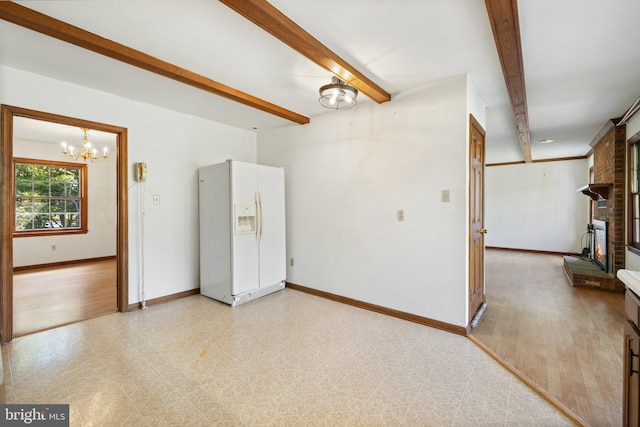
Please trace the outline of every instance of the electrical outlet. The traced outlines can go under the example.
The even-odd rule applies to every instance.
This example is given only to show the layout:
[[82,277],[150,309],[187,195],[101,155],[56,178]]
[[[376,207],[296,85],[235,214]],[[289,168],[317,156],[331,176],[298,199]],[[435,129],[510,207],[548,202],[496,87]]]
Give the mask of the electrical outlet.
[[404,210],[398,210],[397,213],[397,221],[404,221]]
[[442,190],[442,202],[450,202],[450,194],[449,190]]

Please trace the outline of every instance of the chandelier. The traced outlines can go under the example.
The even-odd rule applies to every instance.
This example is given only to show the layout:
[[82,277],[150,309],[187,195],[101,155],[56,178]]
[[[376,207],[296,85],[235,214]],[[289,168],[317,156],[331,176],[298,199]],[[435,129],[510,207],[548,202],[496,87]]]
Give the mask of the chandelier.
[[356,98],[358,94],[358,90],[352,86],[348,85],[337,77],[333,76],[332,79],[332,83],[320,87],[319,92],[320,96],[319,101],[322,106],[332,109],[349,109],[357,104]]
[[92,148],[91,144],[88,140],[88,131],[91,129],[85,128],[81,128],[84,133],[82,140],[82,151],[76,151],[73,145],[69,145],[65,142],[62,143],[63,151],[64,156],[74,161],[81,159],[85,161],[90,160],[93,162],[106,160],[108,157],[108,148],[105,146],[99,159],[96,148]]

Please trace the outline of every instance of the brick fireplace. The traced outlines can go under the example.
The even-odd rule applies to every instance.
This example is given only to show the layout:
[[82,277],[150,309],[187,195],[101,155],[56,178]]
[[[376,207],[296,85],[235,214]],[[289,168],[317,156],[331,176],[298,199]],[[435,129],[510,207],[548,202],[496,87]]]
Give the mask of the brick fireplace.
[[619,292],[624,292],[624,285],[615,275],[618,270],[624,267],[625,260],[624,229],[625,164],[626,138],[625,126],[615,127],[616,119],[607,122],[607,123],[591,143],[594,158],[593,175],[593,182],[583,192],[592,198],[593,219],[607,222],[607,254],[606,271],[602,271],[595,263],[581,262],[584,260],[565,258],[564,268],[573,286],[596,288]]

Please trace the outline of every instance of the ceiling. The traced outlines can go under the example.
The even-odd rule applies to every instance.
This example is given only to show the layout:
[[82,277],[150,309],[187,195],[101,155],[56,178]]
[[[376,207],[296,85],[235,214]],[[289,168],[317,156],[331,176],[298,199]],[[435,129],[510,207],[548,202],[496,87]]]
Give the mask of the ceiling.
[[[78,127],[16,116],[13,121],[13,131],[15,140],[22,140],[61,144],[64,142],[72,146],[78,151],[82,146],[83,131]],[[111,152],[115,151],[117,144],[117,134],[105,132],[92,129],[87,134],[89,143],[100,151],[105,147]]]
[[[515,129],[514,119],[484,0],[270,0],[271,4],[382,88],[393,96],[404,91],[420,88],[436,80],[467,73],[487,106],[487,163],[522,162],[523,156]],[[635,21],[640,14],[640,3],[636,0],[539,0],[518,2],[520,31],[533,160],[583,156],[591,150],[589,144],[609,118],[621,117],[640,94],[640,28]],[[317,101],[319,87],[330,82],[331,74],[217,0],[184,0],[177,2],[160,2],[148,0],[60,1],[16,1],[22,5],[308,117],[342,112],[325,110]],[[0,64],[5,65],[246,129],[260,130],[299,124],[109,58],[16,25],[0,19]],[[359,103],[374,102],[361,93]],[[552,144],[538,144],[538,140],[553,138]]]

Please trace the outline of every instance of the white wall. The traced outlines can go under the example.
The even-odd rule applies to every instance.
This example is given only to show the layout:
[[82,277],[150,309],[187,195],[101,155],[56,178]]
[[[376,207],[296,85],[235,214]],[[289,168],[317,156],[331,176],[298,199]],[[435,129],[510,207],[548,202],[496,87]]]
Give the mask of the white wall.
[[[116,255],[116,227],[117,223],[116,194],[116,170],[114,158],[102,163],[91,164],[87,167],[88,191],[88,234],[22,237],[13,239],[13,250],[14,266],[23,266]],[[62,155],[60,146],[55,144],[32,141],[14,139],[14,156],[35,159],[67,161]]]
[[[136,199],[141,186],[133,181],[133,163],[143,161],[148,164],[148,179],[145,185],[146,200],[145,245],[145,270],[146,298],[150,299],[199,287],[199,258],[197,186],[197,167],[220,162],[228,158],[256,162],[256,136],[254,132],[239,129],[94,90],[7,67],[0,66],[0,103],[110,124],[128,128],[130,173],[129,192],[129,303],[139,302],[137,250],[139,241]],[[152,206],[151,198],[154,193],[160,195],[161,204]]]
[[[626,138],[627,140],[640,131],[640,113],[636,113],[626,124]],[[625,268],[632,270],[640,270],[640,257],[629,250],[625,250]],[[625,219],[628,215],[628,211],[626,203],[628,203],[628,188],[625,197]],[[628,223],[628,218],[625,222],[625,242],[628,243],[627,240],[626,228]],[[628,175],[625,178],[628,183]],[[628,170],[625,171],[628,174]]]
[[[461,326],[466,326],[467,271],[468,173],[468,111],[473,110],[483,120],[484,112],[476,111],[481,103],[475,99],[472,106],[467,105],[467,76],[458,76],[397,95],[390,102],[379,105],[367,101],[348,111],[331,111],[313,118],[309,125],[261,131],[258,138],[258,163],[285,167],[288,257],[296,259],[294,267],[288,267],[287,280],[293,283]],[[441,202],[441,191],[450,190],[450,203]],[[405,210],[405,222],[396,221],[396,211]]]
[[580,253],[587,241],[583,239],[588,221],[588,197],[575,191],[588,183],[589,159],[486,167],[485,174],[485,226],[488,230],[485,241],[486,246],[547,251]]
[[[486,131],[486,108],[483,100],[482,99],[473,82],[467,76],[467,114],[472,114],[475,118],[483,127]],[[470,134],[469,120],[467,120],[467,134]]]

